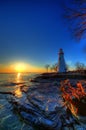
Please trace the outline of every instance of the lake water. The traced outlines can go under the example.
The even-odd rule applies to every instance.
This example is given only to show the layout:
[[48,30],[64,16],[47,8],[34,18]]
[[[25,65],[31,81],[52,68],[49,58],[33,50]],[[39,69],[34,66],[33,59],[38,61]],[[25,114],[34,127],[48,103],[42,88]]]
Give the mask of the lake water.
[[[12,105],[8,102],[8,99],[10,95],[8,94],[0,94],[0,130],[33,130],[33,128],[29,125],[25,123],[20,119],[19,118],[13,111],[12,109]],[[19,73],[17,74],[0,74],[0,92],[14,92],[19,86],[24,85],[31,86],[32,83],[30,83],[30,79],[35,77],[38,75],[36,74],[31,73],[23,74]]]

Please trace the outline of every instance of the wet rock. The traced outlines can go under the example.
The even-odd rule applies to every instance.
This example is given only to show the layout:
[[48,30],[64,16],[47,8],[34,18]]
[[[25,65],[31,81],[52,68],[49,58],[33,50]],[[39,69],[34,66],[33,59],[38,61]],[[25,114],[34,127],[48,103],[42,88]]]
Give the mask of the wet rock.
[[[30,89],[30,91],[26,93],[23,93],[22,96],[23,97],[17,98],[17,96],[13,95],[11,96],[11,100],[9,100],[11,104],[12,104],[15,111],[19,114],[21,118],[27,121],[37,127],[42,129],[42,128],[46,130],[50,129],[51,130],[58,130],[56,129],[60,130],[62,126],[62,123],[60,118],[62,113],[61,111],[62,111],[61,109],[63,105],[63,104],[60,103],[62,102],[60,96],[56,93],[58,92],[52,90],[56,89],[54,90],[59,90],[55,88],[57,87],[55,86],[54,85],[52,89],[49,82],[48,84],[44,84],[44,86],[41,86],[41,83],[40,86],[35,87],[35,89]],[[27,86],[23,86],[22,85],[21,90],[25,87]],[[43,89],[40,88],[43,87]],[[46,88],[47,86],[47,90]],[[48,96],[47,94],[48,92]]]
[[4,91],[0,92],[0,94],[13,94],[13,93],[9,91],[10,92],[2,92]]
[[28,86],[24,85],[21,86],[19,90],[19,91],[15,91],[15,93],[18,92],[18,93],[22,92],[22,96],[21,97],[17,97],[17,95],[15,94],[10,96],[10,98],[9,102],[12,104],[14,112],[16,112],[21,119],[23,119],[24,122],[26,122],[38,130],[75,130],[73,129],[77,130],[81,128],[83,128],[80,130],[83,130],[84,127],[80,124],[78,119],[72,115],[72,113],[67,109],[67,105],[66,107],[62,98],[60,88],[59,90],[59,85],[58,81],[52,82],[50,84],[50,81],[48,80],[49,82],[45,83],[45,78],[44,80],[44,84],[43,81],[39,84],[37,85],[33,85],[33,86],[29,88]]
[[78,125],[74,125],[74,130],[86,130],[86,128],[82,126]]
[[40,128],[47,129],[45,130],[49,129],[52,130],[50,129],[54,130],[58,130],[56,129],[60,130],[61,128],[61,122],[59,118],[57,121],[57,123],[45,117],[45,118],[42,116],[41,115],[37,117],[27,113],[23,112],[21,112],[21,116],[25,119],[23,120],[27,120],[27,121],[32,123],[36,126]]
[[20,83],[14,82],[6,82],[8,83],[0,84],[2,86],[8,87],[10,86],[21,85],[25,83],[23,82],[18,82]]
[[[16,102],[13,103],[14,107],[14,111],[15,109],[21,117],[25,120],[36,126],[42,127],[48,129],[46,128],[51,129],[52,127],[52,130],[56,129],[55,130],[58,128],[58,130],[60,129],[62,124],[61,123],[60,117],[57,115],[56,119],[54,114],[54,118],[50,119],[50,116],[45,114],[44,112],[40,111],[36,108],[33,108],[35,107],[30,105],[32,104],[26,105],[25,104],[23,105],[19,104]],[[52,114],[51,117],[53,117]]]

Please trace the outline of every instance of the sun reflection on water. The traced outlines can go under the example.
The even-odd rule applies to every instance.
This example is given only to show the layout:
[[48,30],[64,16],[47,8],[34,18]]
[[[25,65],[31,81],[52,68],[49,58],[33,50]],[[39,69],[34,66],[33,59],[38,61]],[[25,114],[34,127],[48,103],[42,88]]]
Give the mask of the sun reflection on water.
[[[22,92],[20,86],[18,86],[15,91],[15,96],[19,98],[23,97],[22,96]],[[16,80],[17,83],[20,83],[21,79],[21,73],[17,73]]]
[[18,73],[17,76],[17,83],[19,83],[20,82],[21,74],[22,73]]
[[18,73],[17,76],[19,78],[21,74],[22,73]]
[[19,98],[22,97],[22,92],[20,88],[20,87],[16,89],[15,92],[15,96]]

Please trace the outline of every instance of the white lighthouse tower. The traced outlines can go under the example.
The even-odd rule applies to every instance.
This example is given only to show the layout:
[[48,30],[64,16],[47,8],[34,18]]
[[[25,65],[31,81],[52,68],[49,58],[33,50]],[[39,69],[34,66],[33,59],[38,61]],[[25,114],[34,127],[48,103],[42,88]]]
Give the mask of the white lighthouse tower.
[[64,53],[62,49],[60,49],[58,55],[58,72],[66,72],[66,64],[64,58]]

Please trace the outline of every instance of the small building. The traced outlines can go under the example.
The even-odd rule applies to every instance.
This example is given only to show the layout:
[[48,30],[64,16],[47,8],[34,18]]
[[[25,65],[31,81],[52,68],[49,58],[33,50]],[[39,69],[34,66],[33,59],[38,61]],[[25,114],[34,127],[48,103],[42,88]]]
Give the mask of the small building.
[[62,49],[60,49],[58,55],[58,70],[57,70],[59,73],[64,72],[68,71],[67,70],[67,69],[64,57],[64,53]]

